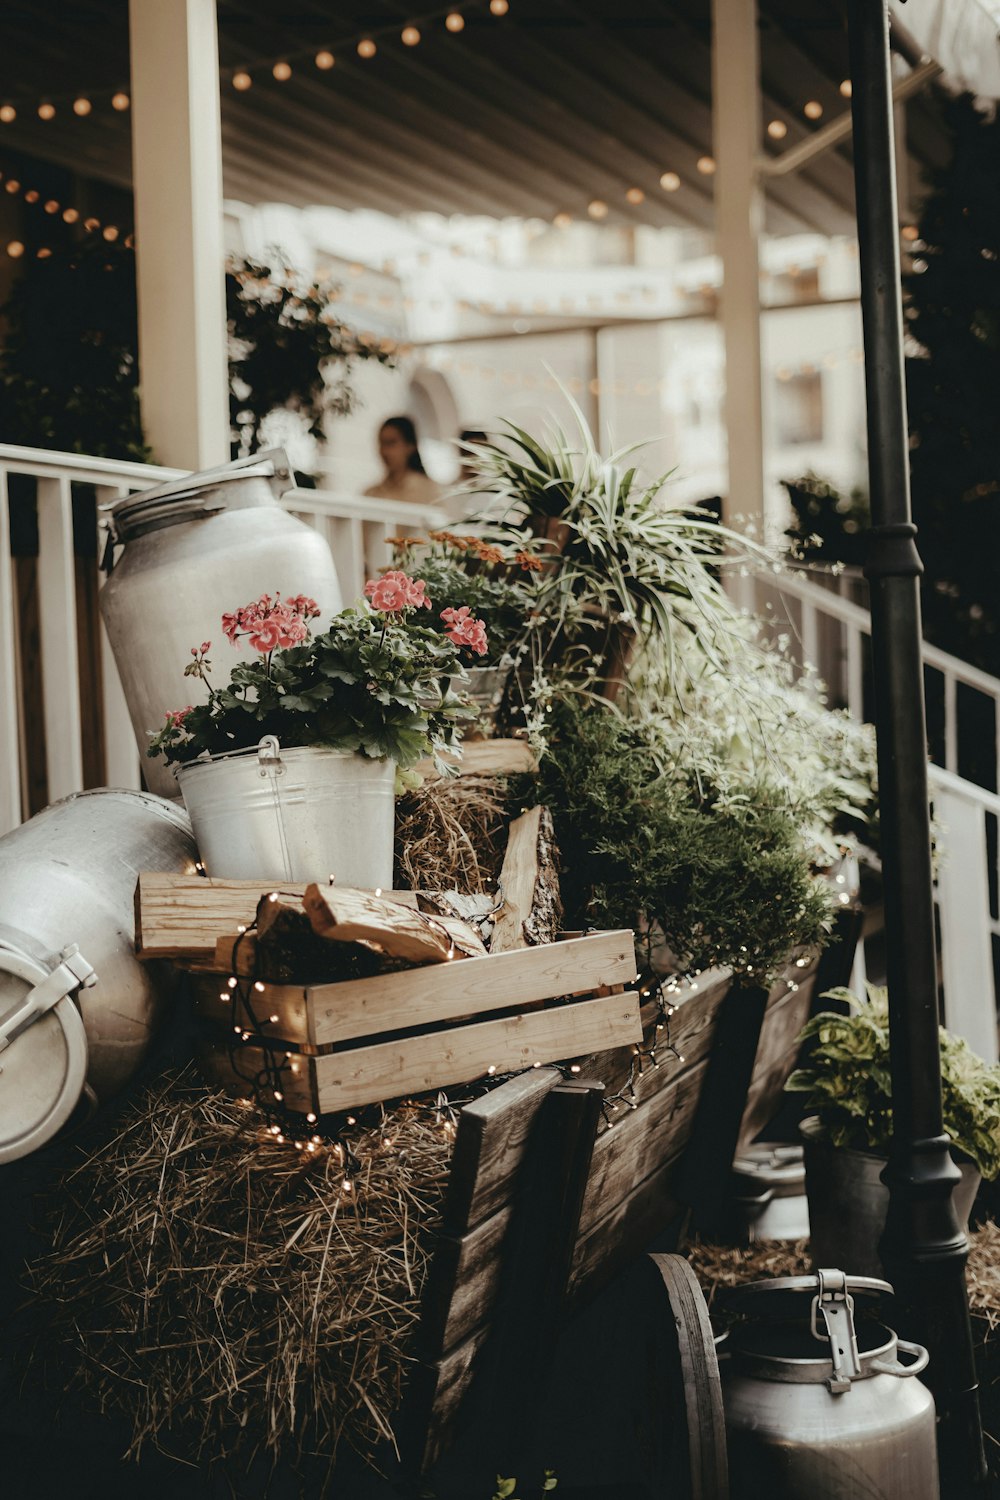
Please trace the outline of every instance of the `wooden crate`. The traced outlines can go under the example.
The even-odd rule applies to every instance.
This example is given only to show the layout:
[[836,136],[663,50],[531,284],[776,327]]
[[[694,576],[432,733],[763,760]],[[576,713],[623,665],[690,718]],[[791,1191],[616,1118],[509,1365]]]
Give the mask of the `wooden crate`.
[[625,930],[594,934],[480,958],[470,958],[359,980],[304,986],[263,984],[248,991],[266,1040],[244,1043],[234,1035],[230,993],[225,972],[193,975],[196,1010],[204,1024],[198,1059],[209,1080],[241,1093],[253,1091],[248,1082],[271,1061],[281,1065],[283,1103],[292,1110],[319,1115],[471,1081],[493,1071],[503,1073],[637,1043],[643,1039],[638,995],[624,987],[635,979],[633,934]]

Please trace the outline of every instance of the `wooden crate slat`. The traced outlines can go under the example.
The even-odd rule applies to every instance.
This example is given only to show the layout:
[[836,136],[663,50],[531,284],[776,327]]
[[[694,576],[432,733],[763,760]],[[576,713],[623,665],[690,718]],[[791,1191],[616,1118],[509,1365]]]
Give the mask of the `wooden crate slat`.
[[434,1023],[495,1010],[511,1008],[563,995],[586,993],[614,983],[632,982],[635,972],[632,932],[619,930],[484,958],[455,960],[446,965],[309,988],[316,1042],[320,1046],[400,1027]]
[[[160,958],[214,960],[217,940],[234,936],[239,926],[247,926],[254,920],[259,899],[273,890],[290,899],[301,899],[306,887],[305,883],[229,880],[163,873],[140,872],[136,894],[136,945],[139,956],[145,959]],[[414,906],[418,898],[414,892],[393,892],[392,899]]]
[[614,1126],[600,1135],[596,1143],[581,1215],[581,1232],[586,1232],[614,1211],[649,1170],[651,1164],[663,1159],[676,1157],[684,1147],[694,1119],[708,1063],[704,1059],[692,1068],[686,1068],[675,1075],[673,1083],[638,1105],[635,1110],[619,1109]]
[[[631,932],[625,931],[599,934],[483,958],[472,958],[324,985],[264,985],[257,1013],[278,1014],[282,1021],[273,1027],[273,1034],[296,1046],[314,1046],[322,1050],[340,1042],[423,1025],[430,1025],[570,994],[586,993],[633,980],[635,971]],[[199,1007],[207,1019],[229,1022],[229,1005],[218,997],[226,987],[224,974],[217,974],[215,984],[198,982]]]
[[[641,1040],[639,1009],[635,992],[626,992],[564,1006],[337,1052],[303,1060],[314,1073],[320,1114],[473,1080],[486,1074],[491,1066],[502,1072],[577,1055],[578,1050],[623,1045]],[[465,964],[490,961],[465,960]]]

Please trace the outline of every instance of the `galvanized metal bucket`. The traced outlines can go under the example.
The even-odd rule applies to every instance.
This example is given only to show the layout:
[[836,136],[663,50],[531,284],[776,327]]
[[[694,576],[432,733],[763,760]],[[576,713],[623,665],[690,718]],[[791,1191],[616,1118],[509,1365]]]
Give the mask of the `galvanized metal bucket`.
[[51,1140],[85,1097],[93,1106],[117,1094],[144,1060],[159,1015],[173,992],[175,978],[167,965],[140,963],[135,954],[134,896],[139,870],[194,874],[196,851],[188,818],[180,808],[161,799],[131,790],[103,790],[78,794],[49,807],[0,840],[0,1163],[25,1156]]
[[[822,1137],[817,1117],[808,1117],[799,1127],[803,1140],[810,1227],[810,1246],[813,1265],[840,1265],[861,1276],[882,1276],[878,1246],[885,1224],[889,1194],[880,1177],[887,1163],[884,1158],[843,1147],[836,1147]],[[959,1162],[962,1179],[954,1188],[954,1205],[960,1225],[965,1231],[980,1182],[980,1173],[970,1161]]]
[[319,629],[342,607],[341,592],[330,548],[320,533],[284,510],[280,497],[295,484],[284,452],[270,450],[215,470],[192,475],[115,502],[106,512],[110,541],[106,564],[110,574],[100,594],[101,611],[115,657],[149,788],[166,797],[177,795],[173,777],[163,757],[145,758],[150,736],[163,726],[167,712],[184,707],[192,699],[192,684],[183,674],[191,647],[210,640],[214,680],[220,683],[246,654],[227,642],[220,629],[221,615],[266,593],[312,596],[320,607]]
[[337,884],[369,889],[392,889],[395,763],[315,746],[282,749],[274,736],[266,736],[257,746],[231,754],[197,759],[179,767],[175,773],[192,822],[201,858],[210,876],[297,882],[335,880]]

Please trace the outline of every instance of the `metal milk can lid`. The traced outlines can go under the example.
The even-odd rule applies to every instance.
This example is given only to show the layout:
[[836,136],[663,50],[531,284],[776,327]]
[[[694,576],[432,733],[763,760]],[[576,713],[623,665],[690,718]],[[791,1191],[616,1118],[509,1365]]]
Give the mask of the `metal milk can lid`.
[[47,1143],[70,1117],[84,1091],[88,1061],[88,1048],[83,1022],[71,996],[96,982],[95,972],[74,944],[52,959],[39,958],[30,951],[30,943],[5,930],[0,933],[0,1164],[25,1156]]
[[258,488],[256,481],[265,481],[275,500],[296,484],[285,450],[275,447],[217,468],[188,475],[120,499],[102,508],[112,543],[123,543],[149,532],[219,512],[239,503],[249,487]]

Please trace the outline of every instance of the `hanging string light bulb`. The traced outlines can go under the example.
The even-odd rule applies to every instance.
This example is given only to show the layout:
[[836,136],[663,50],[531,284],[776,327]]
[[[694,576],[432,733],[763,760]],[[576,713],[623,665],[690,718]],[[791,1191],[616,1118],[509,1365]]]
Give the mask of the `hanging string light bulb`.
[[377,48],[375,41],[369,37],[365,37],[360,39],[357,45],[357,51],[359,56],[366,60],[376,56]]
[[335,64],[335,57],[333,53],[325,49],[320,51],[315,55],[314,62],[316,67],[322,71],[327,71],[333,68]]
[[234,73],[232,80],[232,85],[237,91],[244,92],[252,87],[252,77],[248,72],[241,70]]
[[453,11],[447,14],[445,18],[445,26],[451,33],[456,34],[462,31],[465,26],[465,19],[461,12]]
[[421,39],[421,34],[418,28],[413,25],[406,25],[401,32],[401,40],[404,45],[408,47],[412,47],[418,45]]

